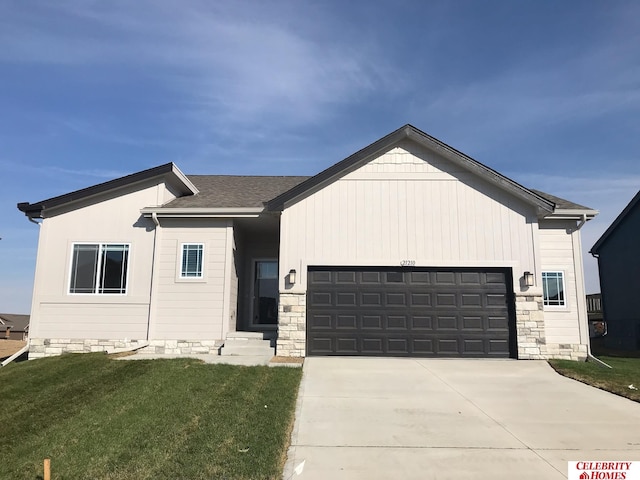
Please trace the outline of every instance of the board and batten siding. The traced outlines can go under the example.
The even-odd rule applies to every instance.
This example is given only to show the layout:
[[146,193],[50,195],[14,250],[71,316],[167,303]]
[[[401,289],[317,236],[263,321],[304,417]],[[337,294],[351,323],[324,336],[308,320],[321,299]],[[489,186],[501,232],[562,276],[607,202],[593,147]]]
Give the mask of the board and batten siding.
[[[576,221],[542,220],[539,225],[539,232],[541,256],[541,271],[562,271],[564,275],[566,307],[544,307],[545,326],[547,343],[571,344],[584,343],[588,340],[585,332],[581,332],[577,325],[586,326],[586,301],[581,271],[577,273],[576,269],[581,269],[581,261],[582,257],[579,230],[576,230]],[[575,320],[580,317],[579,323]]]
[[306,271],[308,265],[359,265],[394,266],[405,260],[415,261],[415,266],[456,266],[513,267],[514,289],[519,290],[519,278],[524,270],[537,271],[534,245],[537,241],[537,219],[534,208],[430,151],[407,141],[332,183],[285,208],[282,215],[282,233],[280,251],[280,290],[284,290],[284,276],[292,267],[301,273],[296,286],[286,291],[301,292],[306,290]]
[[[163,181],[156,179],[140,184],[133,185],[51,211],[45,211],[47,217],[41,222],[30,324],[30,338],[107,339],[146,339],[147,332],[153,251],[154,227],[152,221],[141,216],[140,209],[149,206],[158,205],[174,196],[166,187]],[[126,295],[69,294],[69,285],[73,244],[78,242],[93,243],[125,243],[130,245],[127,288]]]
[[[227,262],[227,257],[231,257],[229,246],[233,247],[233,228],[230,220],[201,219],[193,220],[161,219],[158,237],[157,255],[155,268],[153,310],[150,336],[155,340],[183,339],[188,340],[198,339],[217,340],[224,338],[229,324],[228,320],[231,307],[235,318],[235,305],[230,305],[231,262]],[[188,243],[204,244],[203,278],[180,279],[181,246]]]

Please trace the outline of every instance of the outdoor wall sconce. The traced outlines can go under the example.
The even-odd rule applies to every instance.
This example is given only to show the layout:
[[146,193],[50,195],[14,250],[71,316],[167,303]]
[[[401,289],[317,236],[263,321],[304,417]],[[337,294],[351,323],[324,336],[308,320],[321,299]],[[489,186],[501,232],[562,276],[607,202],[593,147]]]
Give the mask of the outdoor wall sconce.
[[295,269],[291,269],[289,272],[288,276],[288,280],[290,284],[294,285],[296,282],[296,271]]
[[524,274],[524,282],[525,286],[530,287],[534,285],[534,277],[533,273],[529,272],[530,271],[525,271]]

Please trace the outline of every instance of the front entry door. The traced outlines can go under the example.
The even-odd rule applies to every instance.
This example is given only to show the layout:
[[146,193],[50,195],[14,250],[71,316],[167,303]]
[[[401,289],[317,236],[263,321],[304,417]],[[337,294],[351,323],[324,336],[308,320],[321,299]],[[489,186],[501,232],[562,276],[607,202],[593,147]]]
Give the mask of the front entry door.
[[257,327],[264,326],[275,326],[277,323],[278,301],[278,264],[277,260],[256,260],[254,264],[254,282],[253,289],[254,293],[253,304],[253,325]]

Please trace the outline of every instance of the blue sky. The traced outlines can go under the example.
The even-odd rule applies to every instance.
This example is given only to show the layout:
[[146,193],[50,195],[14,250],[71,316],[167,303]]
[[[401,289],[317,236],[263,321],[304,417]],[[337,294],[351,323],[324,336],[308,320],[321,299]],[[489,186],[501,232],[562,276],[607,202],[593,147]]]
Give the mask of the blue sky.
[[599,292],[596,264],[587,251],[640,187],[640,2],[631,1],[408,1],[304,1],[90,0],[0,0],[0,238],[0,312],[28,313],[34,272],[38,229],[15,208],[18,201],[34,202],[173,160],[186,174],[314,174],[408,122],[530,188],[537,188],[599,210],[602,214],[583,228],[587,291]]

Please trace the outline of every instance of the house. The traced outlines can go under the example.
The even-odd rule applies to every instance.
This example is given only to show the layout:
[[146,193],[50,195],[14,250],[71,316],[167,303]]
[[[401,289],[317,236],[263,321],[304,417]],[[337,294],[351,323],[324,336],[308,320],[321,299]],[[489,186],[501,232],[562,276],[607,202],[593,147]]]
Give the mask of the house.
[[590,253],[597,258],[599,271],[603,312],[608,332],[604,338],[604,347],[625,350],[640,350],[640,244],[638,240],[640,236],[640,190],[609,227],[591,248]]
[[278,356],[336,355],[555,358],[585,359],[589,341],[579,229],[598,212],[540,191],[528,189],[412,126],[407,124],[313,177],[185,175],[171,163],[40,202],[17,204],[30,220],[40,223],[30,338],[30,358],[76,351],[95,351],[110,347],[144,347],[147,352],[214,352],[235,332],[259,332],[275,338]]
[[0,338],[4,338],[12,340],[18,340],[23,341],[27,339],[29,330],[29,315],[17,314],[8,314],[0,313]]

